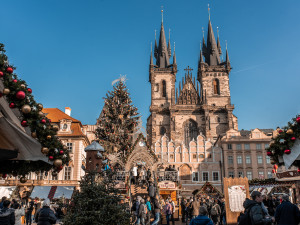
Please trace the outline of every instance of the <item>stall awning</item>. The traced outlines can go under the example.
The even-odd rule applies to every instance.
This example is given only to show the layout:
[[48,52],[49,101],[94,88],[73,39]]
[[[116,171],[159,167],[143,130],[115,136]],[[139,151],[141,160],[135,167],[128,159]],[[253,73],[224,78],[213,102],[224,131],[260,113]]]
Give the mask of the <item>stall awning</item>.
[[16,186],[1,186],[0,189],[0,198],[4,197],[5,195],[8,199],[10,197],[12,193],[16,188]]
[[[67,199],[70,199],[72,195],[74,190],[74,186],[57,186],[57,187],[54,194],[54,199],[63,197]],[[45,199],[48,198],[49,194],[50,191],[53,186],[35,186],[32,192],[30,197],[33,198],[37,197],[41,199]]]
[[19,127],[0,113],[0,159],[3,160],[13,159],[16,160],[27,160],[36,161],[40,160],[43,161],[48,162],[48,158],[41,153],[41,145],[38,141],[27,134]]

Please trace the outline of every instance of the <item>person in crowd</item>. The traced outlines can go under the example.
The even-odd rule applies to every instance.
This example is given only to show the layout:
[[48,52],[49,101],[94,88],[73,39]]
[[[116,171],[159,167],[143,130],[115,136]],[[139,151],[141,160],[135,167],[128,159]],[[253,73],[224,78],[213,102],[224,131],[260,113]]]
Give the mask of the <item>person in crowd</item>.
[[154,201],[154,208],[155,218],[152,224],[150,225],[157,225],[159,221],[161,214],[161,209],[162,207],[159,201],[159,197],[157,194]]
[[136,202],[135,203],[136,205],[135,210],[136,208],[134,215],[135,213],[136,220],[136,224],[140,224],[139,210],[140,204],[142,197],[141,196],[137,196]]
[[0,210],[0,224],[3,225],[14,225],[15,223],[15,216],[14,209],[10,208],[9,207],[11,203],[9,200],[4,200],[2,206],[3,204],[3,208],[1,209]]
[[205,201],[205,202],[207,209],[209,218],[210,216],[211,218],[211,212],[212,204],[211,200],[209,196],[208,195]]
[[135,165],[132,169],[132,172],[134,180],[134,183],[136,186],[137,182],[137,175],[138,175],[137,171],[137,167]]
[[138,214],[138,216],[140,223],[137,224],[145,225],[145,221],[147,216],[148,209],[147,211],[147,205],[145,204],[145,200],[143,199],[141,199],[140,202]]
[[30,198],[29,197],[26,211],[26,225],[31,225],[32,221],[32,214],[34,207],[34,201]]
[[185,211],[186,217],[185,215],[186,219],[186,223],[188,224],[188,221],[191,220],[192,214],[191,210],[192,208],[192,199],[188,199],[185,207]]
[[187,202],[185,198],[182,198],[180,206],[181,206],[182,221],[183,223],[186,222],[186,215],[185,210],[186,204]]
[[172,211],[171,218],[170,218],[172,222],[172,225],[175,225],[174,215],[176,210],[176,207],[174,202],[170,196],[169,200],[169,204],[170,203],[172,207]]
[[149,183],[152,176],[152,174],[150,168],[148,168],[147,173],[147,180]]
[[196,218],[199,214],[200,202],[199,204],[198,198],[197,200],[194,196],[193,201],[191,204],[191,214],[192,218]]
[[14,209],[16,207],[14,206],[18,204],[16,199],[12,199],[10,207]]
[[22,223],[21,218],[23,217],[21,216],[25,216],[25,211],[24,207],[23,207],[18,203],[17,202],[14,204],[15,216],[15,225],[21,225]]
[[151,208],[150,196],[147,196],[146,202],[147,210],[147,216],[145,224],[148,225],[150,225],[151,214],[152,206]]
[[170,204],[168,199],[164,202],[166,203],[164,207],[164,212],[166,216],[167,224],[168,225],[170,225],[170,221],[173,209],[172,210],[172,205]]
[[275,217],[275,221],[276,221],[278,225],[298,225],[300,221],[300,212],[298,207],[290,202],[289,200],[289,196],[287,195],[283,195],[282,198],[282,203],[276,208]]
[[56,222],[56,218],[53,211],[50,208],[50,201],[48,198],[44,200],[42,204],[42,208],[37,212],[35,217],[35,221],[37,224],[38,225],[48,225],[55,224]]
[[265,206],[267,207],[268,213],[270,216],[274,216],[275,211],[274,208],[275,206],[273,201],[272,196],[268,196]]
[[220,202],[221,213],[220,218],[220,225],[226,224],[224,223],[223,222],[224,218],[226,217],[225,204],[225,200],[226,199],[222,198],[221,197]]
[[195,217],[197,218],[192,219],[189,225],[214,225],[211,219],[207,216],[208,212],[206,208],[206,207],[201,206],[199,209],[199,216]]
[[148,195],[150,196],[152,203],[154,201],[155,193],[156,191],[153,183],[150,179],[149,184],[148,191]]
[[261,224],[269,224],[275,221],[274,218],[266,217],[266,215],[262,207],[262,202],[263,200],[262,195],[261,193],[257,191],[253,191],[251,194],[251,196],[252,200],[251,200],[247,198],[243,204],[244,208],[249,211],[251,222],[252,225]]
[[7,197],[5,196],[3,196],[1,200],[0,207],[1,210],[3,208],[3,204],[6,199],[7,201]]
[[214,202],[211,209],[211,218],[215,225],[219,225],[220,220],[221,210],[220,206],[218,202],[218,199],[214,199]]

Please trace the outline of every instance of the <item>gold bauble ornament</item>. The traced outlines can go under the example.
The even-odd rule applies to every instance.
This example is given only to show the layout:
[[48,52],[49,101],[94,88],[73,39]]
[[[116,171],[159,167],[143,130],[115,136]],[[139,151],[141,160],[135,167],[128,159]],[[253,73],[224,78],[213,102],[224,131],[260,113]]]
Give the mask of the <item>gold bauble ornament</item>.
[[63,147],[63,150],[67,150],[68,148],[65,144]]
[[23,105],[21,109],[22,113],[27,114],[31,112],[31,107],[28,105]]
[[47,147],[43,147],[41,151],[43,154],[48,154],[49,153],[49,149]]
[[3,93],[4,95],[8,95],[10,93],[10,89],[6,88],[4,90],[3,88]]
[[39,111],[41,111],[43,108],[43,106],[40,102],[37,106]]
[[40,117],[44,117],[44,113],[41,111],[39,111],[38,114]]
[[289,129],[285,132],[288,134],[293,134],[294,133],[292,129]]
[[37,133],[36,132],[32,132],[31,135],[33,138],[37,138]]
[[26,86],[25,84],[21,84],[20,86],[23,90],[24,88],[25,90]]
[[62,166],[62,160],[60,159],[56,159],[53,164],[54,164],[55,167],[59,167]]
[[49,140],[53,137],[50,135],[48,135],[47,138]]
[[20,182],[22,183],[26,183],[27,182],[27,178],[23,176],[20,178]]

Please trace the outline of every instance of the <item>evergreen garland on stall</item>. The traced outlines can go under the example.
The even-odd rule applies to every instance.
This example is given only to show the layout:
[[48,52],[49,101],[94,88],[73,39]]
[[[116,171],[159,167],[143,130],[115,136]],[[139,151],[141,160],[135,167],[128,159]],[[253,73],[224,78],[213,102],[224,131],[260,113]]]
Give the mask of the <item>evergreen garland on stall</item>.
[[[294,118],[289,122],[288,121],[288,125],[280,129],[280,128],[277,129],[277,133],[278,133],[276,137],[272,138],[272,142],[267,150],[267,155],[271,157],[272,161],[272,164],[277,164],[277,170],[278,166],[284,165],[283,160],[279,160],[280,157],[281,159],[284,154],[290,154],[295,143],[297,139],[300,139],[300,117],[298,114],[298,116]],[[299,160],[295,160],[292,165],[297,167],[300,168],[300,162]],[[299,168],[298,171],[299,173]],[[272,171],[275,172],[277,171]]]
[[137,126],[137,122],[139,118],[138,109],[133,105],[127,89],[125,83],[120,79],[114,86],[112,91],[109,91],[104,99],[104,106],[102,112],[98,121],[98,127],[96,130],[96,135],[99,140],[100,144],[104,144],[106,142],[117,144],[119,147],[118,152],[122,152],[126,156],[128,152],[132,145],[132,137],[134,133]]
[[1,172],[5,178],[7,173],[15,176],[19,175],[23,176],[29,172],[48,171],[53,168],[53,173],[57,173],[69,162],[70,158],[69,153],[67,149],[56,136],[58,128],[57,126],[53,127],[50,120],[42,113],[43,105],[35,101],[32,93],[32,89],[28,87],[27,83],[23,80],[18,78],[18,76],[14,73],[15,67],[9,65],[7,56],[5,54],[4,44],[0,43],[0,78],[4,85],[4,89],[0,91],[0,98],[4,97],[9,104],[9,107],[13,109],[19,109],[21,117],[20,118],[20,122],[23,127],[29,127],[31,131],[31,136],[39,141],[42,146],[41,152],[46,155],[53,164],[53,165],[40,161],[16,161],[12,160],[2,161],[0,165],[0,174]]

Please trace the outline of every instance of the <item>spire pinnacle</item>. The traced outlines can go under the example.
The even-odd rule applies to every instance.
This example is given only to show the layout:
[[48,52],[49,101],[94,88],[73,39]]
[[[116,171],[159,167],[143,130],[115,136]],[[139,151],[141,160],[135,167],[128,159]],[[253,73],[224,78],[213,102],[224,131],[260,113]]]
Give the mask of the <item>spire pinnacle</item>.
[[169,35],[168,48],[167,46],[168,50],[169,57],[171,57],[171,50],[170,37],[170,33],[171,29],[169,29]]
[[153,65],[153,61],[152,50],[152,41],[151,43],[151,52],[150,61],[150,65]]
[[163,24],[163,6],[161,6],[161,10],[162,22]]
[[209,20],[210,22],[210,16],[211,18],[210,13],[210,7],[208,3],[208,12]]
[[226,43],[226,63],[230,68],[230,62],[228,53],[227,44],[227,40]]
[[176,62],[176,58],[175,47],[175,43],[174,41],[174,46],[173,59],[173,66],[177,64]]
[[222,55],[222,52],[219,38],[219,27],[217,27],[217,46],[219,53],[219,55]]

